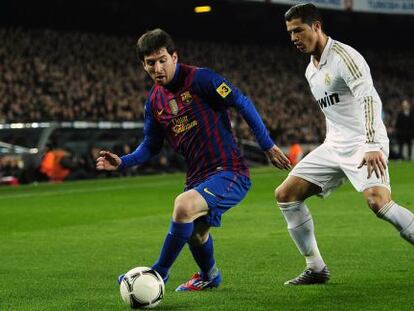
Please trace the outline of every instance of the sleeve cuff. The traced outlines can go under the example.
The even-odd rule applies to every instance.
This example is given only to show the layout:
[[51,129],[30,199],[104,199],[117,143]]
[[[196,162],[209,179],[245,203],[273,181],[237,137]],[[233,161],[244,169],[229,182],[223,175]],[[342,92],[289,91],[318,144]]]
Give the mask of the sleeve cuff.
[[270,137],[267,137],[269,138],[265,140],[265,141],[260,144],[261,146],[262,151],[267,151],[273,147],[275,145],[276,145]]
[[126,167],[125,162],[122,158],[121,156],[121,164],[119,165],[117,169],[118,171],[122,171],[126,169]]
[[376,151],[380,151],[382,148],[382,146],[378,143],[365,143],[365,152]]

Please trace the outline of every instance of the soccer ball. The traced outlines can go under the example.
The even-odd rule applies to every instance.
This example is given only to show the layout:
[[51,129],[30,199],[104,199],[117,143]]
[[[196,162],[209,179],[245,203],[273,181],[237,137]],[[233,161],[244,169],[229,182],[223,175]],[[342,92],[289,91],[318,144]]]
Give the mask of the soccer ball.
[[141,308],[152,308],[158,305],[161,301],[164,295],[165,287],[162,277],[154,270],[148,267],[136,267],[126,273],[120,285],[120,293],[124,302],[134,309]]

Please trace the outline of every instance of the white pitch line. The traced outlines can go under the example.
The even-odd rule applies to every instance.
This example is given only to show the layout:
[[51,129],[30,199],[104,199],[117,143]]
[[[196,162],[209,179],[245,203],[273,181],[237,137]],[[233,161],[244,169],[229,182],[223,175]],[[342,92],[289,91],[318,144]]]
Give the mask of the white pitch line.
[[0,195],[0,199],[12,199],[36,197],[44,197],[51,196],[68,195],[75,194],[79,193],[98,192],[121,189],[130,189],[135,188],[139,190],[143,188],[149,188],[161,186],[166,185],[170,185],[170,182],[160,182],[156,183],[153,183],[137,185],[124,185],[110,186],[92,188],[88,188],[68,190],[50,191],[44,192],[22,193],[5,195]]

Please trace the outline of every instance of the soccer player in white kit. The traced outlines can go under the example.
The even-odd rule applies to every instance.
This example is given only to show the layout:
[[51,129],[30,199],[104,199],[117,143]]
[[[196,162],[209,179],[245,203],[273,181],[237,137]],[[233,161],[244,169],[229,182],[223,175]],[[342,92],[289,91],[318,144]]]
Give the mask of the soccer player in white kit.
[[389,143],[385,127],[381,119],[382,103],[373,85],[369,67],[363,57],[354,49],[327,36],[322,29],[322,20],[319,10],[311,3],[292,6],[285,14],[286,27],[292,41],[300,52],[310,54],[311,58],[305,74],[314,97],[325,115],[327,132],[325,142],[303,158],[279,187],[275,191],[276,200],[287,222],[289,233],[300,252],[305,258],[307,267],[299,276],[284,283],[288,285],[302,285],[326,283],[330,277],[329,271],[319,251],[315,237],[312,217],[304,201],[308,197],[315,195],[324,197],[348,179],[358,192],[362,192],[369,206],[378,217],[391,223],[399,232],[402,238],[414,245],[414,216],[412,212],[391,200],[390,184],[387,163],[389,151]]

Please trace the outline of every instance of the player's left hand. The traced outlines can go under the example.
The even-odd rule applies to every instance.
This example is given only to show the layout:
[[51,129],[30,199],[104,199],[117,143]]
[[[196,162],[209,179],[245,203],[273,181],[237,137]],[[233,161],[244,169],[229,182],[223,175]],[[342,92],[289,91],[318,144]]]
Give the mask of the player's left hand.
[[377,178],[384,178],[385,176],[386,169],[387,165],[386,160],[385,160],[381,151],[370,151],[365,153],[364,157],[358,167],[359,168],[364,167],[362,166],[367,165],[368,174],[367,178],[368,180],[371,176],[374,171]]
[[290,161],[280,149],[275,145],[273,145],[273,147],[266,151],[265,152],[266,155],[270,162],[276,167],[280,169],[284,169],[287,170],[291,168],[291,164]]

